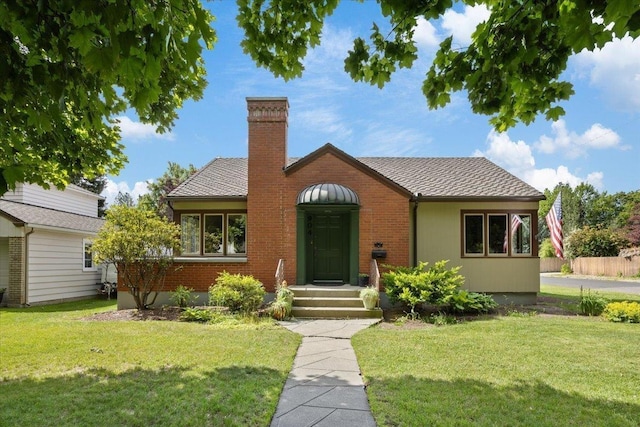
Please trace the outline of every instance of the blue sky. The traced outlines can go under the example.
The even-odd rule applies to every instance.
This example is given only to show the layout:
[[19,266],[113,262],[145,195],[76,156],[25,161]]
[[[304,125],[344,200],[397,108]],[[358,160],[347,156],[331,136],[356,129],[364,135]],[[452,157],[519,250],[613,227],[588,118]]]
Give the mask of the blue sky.
[[571,58],[564,76],[573,83],[576,94],[562,105],[567,113],[559,122],[546,122],[542,116],[529,126],[519,125],[502,134],[493,132],[486,116],[472,114],[464,92],[455,93],[449,106],[438,110],[429,110],[421,90],[422,81],[440,41],[453,33],[455,43],[466,46],[476,25],[489,13],[481,7],[461,7],[435,22],[420,22],[415,35],[419,48],[419,58],[411,70],[399,70],[382,90],[367,84],[353,82],[343,70],[343,61],[356,36],[368,37],[373,22],[386,23],[375,2],[343,2],[325,23],[321,46],[309,52],[304,62],[306,70],[302,78],[285,82],[255,65],[239,46],[243,36],[235,20],[237,9],[235,1],[205,2],[217,19],[213,25],[219,37],[214,49],[204,54],[209,84],[201,101],[186,103],[171,133],[162,135],[156,134],[153,127],[141,124],[133,112],[121,117],[122,140],[129,162],[118,176],[110,176],[105,194],[109,203],[119,191],[130,192],[135,197],[146,192],[147,182],[162,175],[170,161],[186,166],[192,164],[199,168],[215,157],[247,157],[246,97],[284,96],[289,98],[289,156],[303,156],[328,142],[354,156],[409,156],[434,157],[484,156],[540,190],[554,187],[559,181],[575,185],[585,181],[608,193],[640,190],[640,40],[621,39],[607,45],[601,51],[580,53]]

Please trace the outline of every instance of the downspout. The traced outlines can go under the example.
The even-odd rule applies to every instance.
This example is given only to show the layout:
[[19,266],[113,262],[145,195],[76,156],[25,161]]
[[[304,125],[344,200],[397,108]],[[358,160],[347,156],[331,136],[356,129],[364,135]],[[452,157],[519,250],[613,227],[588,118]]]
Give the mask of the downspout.
[[411,198],[414,203],[413,210],[413,239],[412,243],[413,257],[412,263],[414,267],[418,265],[417,244],[417,228],[418,220],[417,222],[418,200],[418,196],[420,196],[420,193],[418,193]]
[[23,306],[29,306],[27,295],[28,297],[29,281],[29,236],[34,233],[35,229],[31,226],[31,230],[24,235],[25,240],[24,245],[24,292],[21,298],[20,304]]

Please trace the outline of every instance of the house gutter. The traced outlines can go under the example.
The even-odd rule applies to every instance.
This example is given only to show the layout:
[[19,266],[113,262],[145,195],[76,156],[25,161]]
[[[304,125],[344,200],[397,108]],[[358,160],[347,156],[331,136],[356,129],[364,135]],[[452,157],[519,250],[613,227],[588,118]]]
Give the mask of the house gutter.
[[417,250],[417,225],[418,223],[417,218],[418,206],[419,204],[418,199],[422,194],[418,193],[413,196],[411,200],[414,203],[413,208],[413,239],[412,243],[413,249],[412,247],[413,252],[412,263],[414,267],[418,265],[417,257],[418,259]]

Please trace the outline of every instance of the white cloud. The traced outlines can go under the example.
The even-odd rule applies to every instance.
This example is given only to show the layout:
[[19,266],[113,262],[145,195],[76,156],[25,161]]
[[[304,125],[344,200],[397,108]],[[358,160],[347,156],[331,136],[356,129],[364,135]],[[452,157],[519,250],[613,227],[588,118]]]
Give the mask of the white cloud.
[[624,111],[640,112],[640,39],[633,39],[628,36],[608,43],[601,49],[590,51],[584,50],[574,57],[575,63],[579,68],[579,74],[588,75],[591,85],[600,89],[604,92],[604,96],[614,107]]
[[299,126],[310,131],[326,134],[333,139],[333,143],[341,144],[350,138],[352,131],[344,119],[344,116],[330,107],[322,107],[296,113],[292,121],[300,121]]
[[441,41],[438,35],[437,30],[433,24],[425,19],[421,17],[417,20],[417,25],[414,31],[414,40],[419,47],[430,48],[437,47]]
[[126,116],[121,116],[116,118],[119,122],[118,125],[121,130],[121,136],[123,139],[142,140],[153,139],[151,138],[170,140],[174,140],[174,135],[170,132],[162,134],[156,132],[155,126],[148,124],[144,124],[140,122],[135,122]]
[[344,65],[343,61],[348,52],[352,48],[354,36],[350,30],[346,29],[336,29],[330,25],[325,25],[322,32],[320,45],[308,51],[307,55],[303,61],[305,68],[317,70],[334,70],[342,72]]
[[366,133],[359,143],[362,150],[368,156],[391,156],[398,157],[419,155],[425,151],[425,147],[432,142],[432,138],[425,137],[424,135],[410,128],[394,128],[388,124],[376,123],[369,126]]
[[590,128],[581,135],[567,129],[566,124],[563,120],[558,120],[552,124],[552,131],[553,137],[543,135],[534,145],[537,151],[547,154],[551,154],[557,151],[561,151],[571,158],[575,158],[586,154],[588,149],[625,148],[620,146],[620,136],[613,130],[605,127],[598,123],[593,124]]
[[118,182],[108,179],[105,187],[101,195],[106,198],[107,205],[112,205],[119,192],[131,194],[134,201],[137,201],[139,196],[149,193],[148,184],[154,180],[140,181],[135,183],[132,190],[129,186],[127,182],[123,181]]
[[462,13],[455,12],[454,10],[447,10],[444,14],[442,20],[442,27],[448,35],[453,34],[454,39],[453,43],[462,47],[468,47],[471,43],[471,36],[478,24],[487,20],[490,15],[490,10],[483,4],[473,6],[465,6]]
[[570,172],[566,166],[560,165],[556,169],[550,168],[535,169],[535,161],[530,146],[523,141],[512,141],[506,133],[496,133],[492,130],[487,137],[488,148],[485,152],[476,150],[474,156],[484,156],[507,170],[532,186],[541,191],[547,188],[552,189],[559,183],[566,183],[573,187],[583,182],[591,184],[598,189],[603,189],[603,172],[593,172],[588,174],[586,178],[582,178]]

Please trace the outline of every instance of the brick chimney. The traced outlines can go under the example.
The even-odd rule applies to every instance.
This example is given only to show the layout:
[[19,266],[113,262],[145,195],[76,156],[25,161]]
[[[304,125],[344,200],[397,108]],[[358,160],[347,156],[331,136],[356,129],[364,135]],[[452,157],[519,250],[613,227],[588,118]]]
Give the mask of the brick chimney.
[[287,165],[288,100],[284,96],[276,98],[247,98],[248,120],[248,189],[247,208],[248,212],[247,223],[248,257],[251,273],[263,283],[269,292],[273,292],[273,280],[278,261],[284,255],[283,250],[283,216],[284,178],[283,168]]

